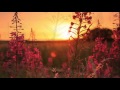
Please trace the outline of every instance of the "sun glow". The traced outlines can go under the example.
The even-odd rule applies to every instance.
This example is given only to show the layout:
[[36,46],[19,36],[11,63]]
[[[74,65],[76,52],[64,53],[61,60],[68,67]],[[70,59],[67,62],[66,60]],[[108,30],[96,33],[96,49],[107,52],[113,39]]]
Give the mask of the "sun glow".
[[57,27],[56,35],[56,39],[59,39],[62,40],[60,39],[64,40],[68,40],[70,36],[70,34],[68,32],[70,25],[71,24],[64,23],[66,24],[62,24]]
[[[35,33],[35,39],[38,40],[65,40],[69,38],[68,29],[69,31],[70,24],[73,20],[73,18],[72,17],[74,12],[60,12],[59,16],[58,16],[58,12],[17,12],[19,13],[19,17],[21,20],[22,26],[24,30],[21,32],[23,32],[25,36],[25,40],[29,40],[28,39],[30,36],[30,32],[32,27],[33,29],[33,30]],[[97,22],[99,18],[101,24],[104,29],[105,26],[105,28],[109,27],[107,28],[113,29],[114,25],[113,24],[114,19],[113,15],[118,12],[93,12],[95,13],[91,16],[93,17],[92,22],[93,24],[90,29],[92,29],[91,30],[97,26]],[[1,19],[0,26],[1,30],[0,32],[1,36],[0,40],[10,40],[9,36],[11,31],[14,31],[8,26],[11,26],[11,20],[14,14],[14,12],[0,12],[0,21]],[[75,37],[75,36],[72,32],[72,36]],[[58,17],[58,21],[57,18],[57,16]],[[34,18],[31,18],[32,17]]]

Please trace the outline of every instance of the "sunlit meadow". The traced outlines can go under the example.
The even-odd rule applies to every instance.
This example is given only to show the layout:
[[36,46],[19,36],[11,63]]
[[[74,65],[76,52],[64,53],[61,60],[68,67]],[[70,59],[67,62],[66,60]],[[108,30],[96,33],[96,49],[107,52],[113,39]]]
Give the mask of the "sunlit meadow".
[[31,12],[25,13],[27,12],[8,12],[10,13],[5,12],[1,12],[0,15],[1,20],[0,23],[0,61],[0,78],[119,78],[120,76],[120,19],[120,12],[41,12],[37,13]]

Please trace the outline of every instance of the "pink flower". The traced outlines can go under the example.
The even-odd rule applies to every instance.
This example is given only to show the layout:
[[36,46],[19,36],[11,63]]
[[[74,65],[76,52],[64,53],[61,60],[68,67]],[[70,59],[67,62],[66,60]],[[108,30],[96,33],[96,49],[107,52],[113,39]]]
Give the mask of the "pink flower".
[[53,63],[53,60],[50,56],[48,59],[48,63],[51,64]]
[[11,32],[11,34],[10,32],[11,36],[16,36],[16,32]]
[[54,78],[58,78],[59,76],[58,72],[57,74],[56,72]]
[[65,69],[63,70],[67,69],[67,63],[65,61],[62,65],[62,69]]

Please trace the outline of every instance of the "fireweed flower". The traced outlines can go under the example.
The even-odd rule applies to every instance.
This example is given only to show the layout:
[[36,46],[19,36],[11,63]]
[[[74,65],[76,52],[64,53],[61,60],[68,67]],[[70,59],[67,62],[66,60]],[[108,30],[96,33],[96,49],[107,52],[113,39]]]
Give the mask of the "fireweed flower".
[[[16,32],[12,32],[10,33],[11,37],[10,35],[11,40],[10,40],[8,45],[8,49],[6,53],[6,56],[8,60],[5,60],[7,61],[3,63],[3,68],[7,68],[6,70],[7,72],[11,72],[10,76],[13,75],[11,76],[15,75],[17,78],[18,71],[19,73],[21,69],[25,71],[26,72],[26,76],[28,71],[33,72],[39,71],[39,70],[43,68],[43,66],[41,54],[39,50],[40,49],[35,48],[34,47],[32,51],[31,47],[25,45],[24,34],[21,33],[23,32],[19,31],[24,29],[21,29],[22,25],[21,27],[20,18],[19,20],[18,16],[17,12],[16,12],[12,21],[14,25],[15,24],[16,24],[16,28],[13,27]],[[15,70],[16,68],[16,72]],[[36,73],[35,74],[36,76]]]
[[54,79],[55,78],[59,78],[59,73],[55,73]]

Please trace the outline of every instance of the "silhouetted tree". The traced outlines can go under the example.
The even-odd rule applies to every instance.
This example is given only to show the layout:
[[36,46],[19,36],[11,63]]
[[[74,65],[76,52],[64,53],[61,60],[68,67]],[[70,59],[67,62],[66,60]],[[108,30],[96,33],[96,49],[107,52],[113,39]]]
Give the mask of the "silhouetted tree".
[[112,41],[113,40],[112,36],[113,34],[112,30],[107,28],[93,28],[95,29],[91,30],[87,38],[87,40],[93,40],[93,41],[98,37],[103,37],[105,39],[103,40]]

